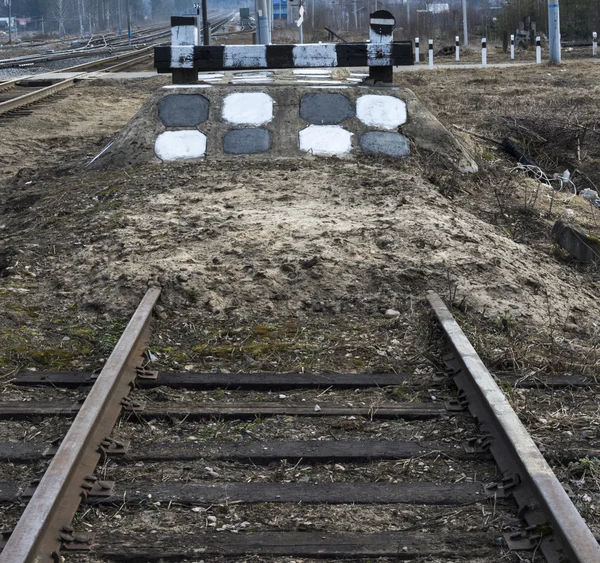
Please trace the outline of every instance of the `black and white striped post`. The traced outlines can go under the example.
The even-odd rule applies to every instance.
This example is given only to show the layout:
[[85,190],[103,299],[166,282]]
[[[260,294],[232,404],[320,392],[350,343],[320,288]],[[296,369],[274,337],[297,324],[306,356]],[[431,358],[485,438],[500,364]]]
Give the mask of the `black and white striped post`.
[[539,64],[541,63],[541,40],[540,36],[536,36],[536,63]]
[[458,62],[460,59],[460,45],[459,40],[460,40],[459,36],[455,36],[455,60]]
[[593,32],[592,37],[592,54],[593,56],[597,56],[598,48],[597,36],[597,32]]
[[393,83],[393,69],[391,55],[391,50],[393,39],[393,32],[395,25],[395,17],[388,11],[382,9],[370,14],[370,42],[367,47],[371,55],[374,55],[373,64],[369,66],[369,78],[375,81]]
[[514,60],[515,56],[515,36],[511,34],[510,39],[510,59],[513,60]]
[[198,21],[196,17],[188,16],[173,16],[171,19],[171,61],[177,63],[172,74],[172,80],[173,84],[184,84],[197,82],[198,78],[198,70],[194,68],[193,57],[193,48],[198,45],[199,40],[198,27]]
[[428,49],[429,65],[429,69],[433,69],[434,68],[433,57],[433,39],[429,39],[428,44]]
[[415,63],[419,63],[419,56],[420,58],[419,49],[419,39],[417,36],[415,39]]
[[482,38],[481,43],[481,50],[482,64],[482,68],[486,68],[487,66],[487,43],[486,38]]

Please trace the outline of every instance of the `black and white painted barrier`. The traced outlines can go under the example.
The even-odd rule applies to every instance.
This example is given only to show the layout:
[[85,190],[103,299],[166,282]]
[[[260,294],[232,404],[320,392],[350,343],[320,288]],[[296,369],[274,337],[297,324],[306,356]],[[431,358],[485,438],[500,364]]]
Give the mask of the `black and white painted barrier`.
[[419,39],[417,36],[415,39],[415,63],[419,63],[419,55],[420,57],[419,48],[420,50],[419,43]]
[[197,21],[195,17],[175,17],[171,19],[172,26],[171,45],[154,47],[155,67],[159,73],[173,73],[173,84],[193,83],[198,80],[198,71],[211,71],[253,69],[273,69],[319,67],[369,67],[370,77],[376,80],[391,82],[393,66],[413,64],[412,42],[408,41],[393,42],[392,35],[395,20],[389,12],[379,11],[371,14],[370,42],[355,43],[279,45],[245,45],[201,46],[197,45],[198,40]]
[[432,69],[434,68],[434,57],[433,48],[434,44],[433,39],[429,39],[428,44],[428,55],[429,59],[428,64],[429,64],[429,68]]
[[598,48],[597,36],[597,32],[593,32],[592,37],[592,56],[597,56]]
[[481,43],[481,50],[482,64],[482,68],[486,68],[487,66],[487,42],[486,38],[482,38]]
[[513,60],[514,60],[515,56],[515,37],[512,33],[510,36],[510,59]]
[[536,36],[536,64],[540,64],[542,60],[541,57],[541,40],[540,36]]
[[459,40],[460,40],[459,36],[456,36],[455,39],[455,59],[457,62],[460,61],[460,44]]
[[328,87],[302,86],[296,83],[276,85],[170,85],[159,89],[109,147],[94,161],[94,166],[121,166],[157,162],[167,163],[208,159],[255,159],[294,158],[310,156],[352,158],[359,154],[397,158],[408,157],[414,144],[421,152],[431,151],[448,156],[449,164],[463,171],[475,171],[477,166],[458,142],[420,103],[410,91],[388,86],[356,86]]

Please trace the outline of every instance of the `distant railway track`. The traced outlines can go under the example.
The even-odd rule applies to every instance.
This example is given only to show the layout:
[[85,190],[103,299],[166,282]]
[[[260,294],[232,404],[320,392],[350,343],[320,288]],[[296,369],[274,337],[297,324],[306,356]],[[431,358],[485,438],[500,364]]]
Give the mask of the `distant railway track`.
[[[141,365],[149,338],[150,317],[161,290],[149,289],[99,376],[75,372],[18,374],[14,383],[21,386],[90,389],[83,404],[35,401],[0,403],[1,418],[75,417],[67,435],[57,443],[14,442],[0,443],[0,460],[31,464],[52,459],[42,478],[26,488],[15,482],[0,483],[0,503],[29,502],[14,530],[7,530],[0,562],[54,561],[81,551],[108,561],[155,561],[255,555],[349,559],[380,557],[407,559],[420,557],[502,559],[507,547],[541,552],[547,561],[598,562],[600,550],[595,539],[443,302],[433,293],[428,298],[452,353],[446,359],[449,374],[460,389],[456,403],[381,401],[361,406],[359,393],[377,393],[407,385],[411,374],[191,374],[158,374]],[[165,506],[186,507],[185,516],[217,506],[225,507],[246,505],[293,506],[303,511],[314,505],[379,507],[379,511],[401,510],[401,506],[416,505],[437,509],[492,503],[495,511],[518,509],[525,527],[505,533],[501,544],[497,537],[471,533],[453,534],[449,531],[392,530],[373,533],[338,530],[303,531],[284,521],[280,531],[245,531],[250,522],[230,534],[225,527],[215,534],[215,517],[207,517],[194,531],[181,535],[164,528],[140,530],[95,529],[95,538],[70,526],[81,501],[101,515],[97,522],[109,521],[106,511]],[[457,479],[444,483],[398,478],[393,482],[373,482],[359,478],[374,463],[432,463],[441,457],[454,463],[490,464],[491,453],[502,477],[494,483]],[[391,426],[383,421],[406,420],[416,425],[455,419],[466,425],[470,412],[477,417],[483,436],[468,448],[432,437],[401,440],[361,431],[370,424],[383,431]],[[256,477],[222,481],[220,473],[207,466],[208,477],[175,482],[164,479],[112,482],[95,465],[118,459],[121,467],[149,465],[147,476],[163,474],[156,464],[233,463],[238,474]],[[164,418],[177,427],[183,421],[211,419],[240,433],[221,440],[204,424],[198,424],[183,441],[131,444],[109,437],[118,419],[125,425],[151,425]],[[334,435],[328,439],[266,440],[238,422],[242,420],[262,420],[275,416],[295,430],[312,420],[314,425],[336,420],[328,428],[342,434],[345,427],[350,439]],[[141,389],[176,389],[205,394],[187,401],[146,403],[128,395],[133,385]],[[300,463],[313,475],[335,463],[340,479],[293,480]],[[263,481],[268,464],[278,467],[279,480]],[[347,398],[332,402],[323,397],[330,389]],[[300,389],[307,398],[300,402],[286,400]],[[578,384],[597,385],[589,380]],[[352,467],[350,474],[341,464]]]
[[[23,77],[0,83],[0,116],[16,117],[29,113],[28,106],[55,95],[72,86],[78,81],[84,79],[87,73],[94,72],[116,72],[152,61],[154,44],[132,51],[125,52],[58,70],[56,73],[82,73],[77,75],[57,81],[49,81],[42,78],[37,80],[35,76]],[[231,13],[224,17],[219,17],[211,26],[211,30],[217,30],[231,19]],[[158,36],[164,36],[161,32]]]

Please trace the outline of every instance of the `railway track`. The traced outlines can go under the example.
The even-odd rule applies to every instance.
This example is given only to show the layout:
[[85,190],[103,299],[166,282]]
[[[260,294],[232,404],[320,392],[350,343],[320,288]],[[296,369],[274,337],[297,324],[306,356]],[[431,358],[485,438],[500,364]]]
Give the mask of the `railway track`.
[[[507,560],[509,548],[540,553],[549,561],[599,562],[599,545],[439,296],[429,294],[429,301],[449,346],[446,378],[453,378],[459,391],[455,402],[411,396],[411,374],[167,374],[158,374],[144,365],[151,313],[161,291],[152,288],[145,296],[100,374],[68,372],[19,374],[13,383],[30,392],[35,386],[47,400],[0,402],[0,418],[49,421],[56,430],[69,429],[60,441],[35,440],[37,434],[21,442],[0,442],[0,461],[20,466],[22,479],[0,483],[0,507],[29,502],[12,530],[5,530],[0,562],[55,561],[59,554],[69,560],[145,561],[253,557],[267,558],[288,557],[355,560],[368,558],[500,561]],[[557,378],[544,380],[544,386],[596,385],[580,377],[567,381]],[[483,527],[459,524],[483,517],[493,523]],[[444,468],[445,480],[427,478],[434,468]],[[35,468],[49,464],[43,475],[35,476]],[[520,384],[535,386],[541,383],[534,380]],[[546,456],[572,454],[546,452]]]
[[[11,119],[31,112],[27,107],[42,100],[53,96],[74,85],[77,81],[85,79],[89,72],[116,72],[135,67],[152,67],[154,44],[136,50],[126,52],[62,69],[55,73],[82,73],[62,80],[54,80],[37,79],[33,76],[23,77],[0,83],[0,116]],[[218,29],[231,19],[231,13],[224,17],[219,17],[210,28],[214,30]],[[166,34],[160,33],[154,39],[164,36]]]

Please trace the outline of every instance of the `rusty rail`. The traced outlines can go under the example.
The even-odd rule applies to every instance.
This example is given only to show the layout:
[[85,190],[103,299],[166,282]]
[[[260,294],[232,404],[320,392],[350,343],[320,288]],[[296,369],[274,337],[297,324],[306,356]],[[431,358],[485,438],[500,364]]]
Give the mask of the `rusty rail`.
[[160,289],[153,288],[148,290],[106,363],[38,486],[0,555],[0,563],[53,562],[61,559],[59,555],[61,547],[68,547],[76,540],[69,526],[82,498],[93,485],[94,479],[89,479],[102,455],[103,442],[109,435],[120,414],[123,400],[128,394],[136,375],[136,367],[147,344],[152,310],[160,294]]
[[[568,561],[572,563],[596,563],[600,561],[600,546],[515,412],[448,309],[437,294],[429,293],[428,300],[449,342],[452,352],[445,360],[459,389],[459,402],[477,418],[484,433],[479,445],[490,450],[505,478],[500,483],[494,484],[490,491],[500,496],[513,496],[519,505],[521,515],[529,525],[525,533],[504,535],[508,546],[517,549],[539,549],[548,561]],[[546,535],[547,523],[551,526],[553,534]]]

